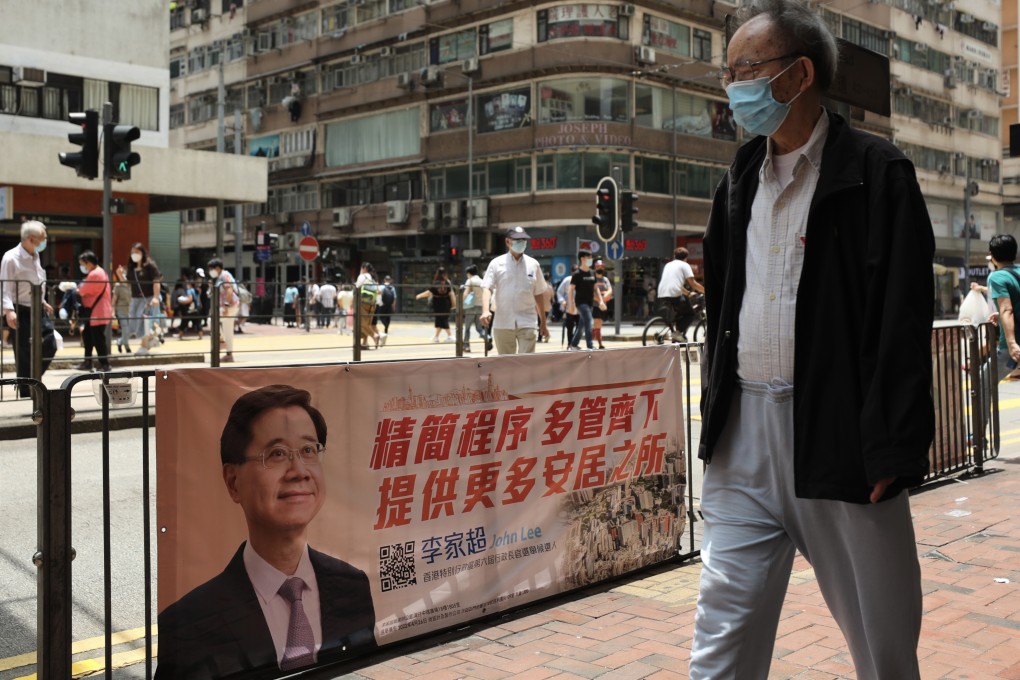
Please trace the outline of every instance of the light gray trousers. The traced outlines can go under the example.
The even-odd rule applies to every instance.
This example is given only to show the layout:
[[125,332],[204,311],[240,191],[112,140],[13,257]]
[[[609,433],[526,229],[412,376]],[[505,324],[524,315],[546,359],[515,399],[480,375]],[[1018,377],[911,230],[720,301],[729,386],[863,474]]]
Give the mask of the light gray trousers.
[[797,549],[813,566],[821,593],[847,641],[859,679],[910,680],[920,679],[917,657],[922,611],[920,572],[907,492],[878,504],[861,505],[837,501],[797,499],[794,490],[793,457],[793,386],[776,387],[757,383],[742,383],[733,401],[727,425],[718,442],[704,479],[702,509],[705,521],[701,557],[703,562],[690,667],[691,680],[751,680],[768,676],[780,615]]

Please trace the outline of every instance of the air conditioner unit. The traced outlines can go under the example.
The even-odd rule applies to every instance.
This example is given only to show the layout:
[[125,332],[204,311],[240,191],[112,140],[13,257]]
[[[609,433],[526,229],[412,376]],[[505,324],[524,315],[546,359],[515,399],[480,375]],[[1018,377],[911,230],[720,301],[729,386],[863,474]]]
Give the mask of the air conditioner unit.
[[441,210],[438,208],[439,204],[434,202],[427,202],[422,204],[421,213],[421,227],[423,231],[434,230],[438,229]]
[[392,48],[387,46],[382,48],[381,49],[379,53],[381,57],[388,57],[392,55]]
[[362,58],[360,54],[355,54],[351,56],[350,61],[351,64],[359,64],[362,60]]
[[278,225],[285,224],[289,223],[290,219],[290,214],[286,212],[283,212],[275,214],[275,223]]
[[914,43],[914,50],[919,53],[926,53],[928,49],[927,44],[923,43]]
[[947,116],[941,119],[940,124],[944,126],[951,127],[953,126],[954,122],[953,118],[951,116]]
[[476,57],[474,58],[469,58],[464,60],[461,65],[463,73],[468,74],[475,73],[479,71],[479,61]]
[[191,10],[191,23],[202,23],[206,21],[207,17],[207,13],[205,9],[200,8]]
[[229,234],[233,233],[233,218],[228,218],[223,220],[224,229],[224,233]]
[[467,213],[470,227],[483,227],[487,226],[488,216],[489,199],[485,198],[473,199],[467,203]]
[[619,7],[619,16],[623,16],[627,17],[634,16],[635,12],[635,4],[624,4]]
[[656,64],[656,53],[653,48],[646,46],[638,46],[636,49],[636,58],[639,63],[644,64]]
[[949,74],[944,77],[944,87],[947,89],[954,89],[956,86],[956,79],[955,75]]
[[429,66],[422,71],[421,79],[423,84],[430,85],[438,83],[440,79],[440,72],[438,66]]
[[404,224],[408,218],[408,202],[404,201],[390,201],[386,203],[387,217],[387,223],[392,224]]
[[268,159],[268,172],[273,173],[279,171],[281,167],[280,159],[276,158]]
[[252,37],[252,33],[251,29],[246,27],[241,32],[242,39],[248,39]]
[[966,24],[973,23],[976,19],[971,15],[966,13],[962,13],[959,17],[959,22]]
[[298,249],[301,238],[302,238],[300,234],[296,232],[283,233],[280,239],[281,249],[289,251],[293,251]]
[[967,119],[979,119],[983,118],[983,112],[979,110],[973,109],[967,110]]
[[937,171],[941,174],[942,174],[950,172],[950,167],[946,164],[941,164],[937,166]]
[[347,207],[333,209],[332,218],[332,227],[337,228],[350,227],[352,223],[352,213],[351,208]]
[[19,66],[15,66],[12,70],[13,74],[13,82],[24,87],[41,87],[45,85],[46,79],[46,71],[42,69]]
[[982,29],[986,31],[998,31],[998,26],[991,22],[982,22]]
[[444,201],[442,204],[442,212],[444,218],[449,218],[452,220],[459,220],[461,211],[461,206],[460,201],[456,200],[451,201]]
[[413,78],[413,74],[409,73],[400,73],[397,77],[397,83],[398,87],[405,88],[412,88],[414,83]]

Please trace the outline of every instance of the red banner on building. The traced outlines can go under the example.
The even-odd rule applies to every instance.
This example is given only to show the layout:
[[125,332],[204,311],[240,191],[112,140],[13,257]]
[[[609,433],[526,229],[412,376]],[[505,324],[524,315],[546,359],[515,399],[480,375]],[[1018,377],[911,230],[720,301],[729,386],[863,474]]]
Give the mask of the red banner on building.
[[[611,351],[279,369],[186,369],[166,372],[157,383],[159,653],[161,677],[200,677],[278,663],[287,668],[298,645],[280,585],[289,575],[303,576],[304,607],[315,650],[297,664],[321,662],[455,625],[675,557],[684,530],[686,481],[679,353],[672,346]],[[209,645],[201,658],[189,648]]]

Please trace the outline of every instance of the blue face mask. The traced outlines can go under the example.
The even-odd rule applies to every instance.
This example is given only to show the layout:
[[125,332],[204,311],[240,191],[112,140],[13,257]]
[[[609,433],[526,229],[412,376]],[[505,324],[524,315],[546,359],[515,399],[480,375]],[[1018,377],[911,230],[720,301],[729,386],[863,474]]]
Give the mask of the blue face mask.
[[515,253],[520,254],[524,253],[527,247],[527,240],[523,239],[515,239],[511,241],[510,247]]
[[45,251],[47,244],[47,240],[43,240],[40,244],[36,246],[35,251],[36,254],[40,254],[44,251]]
[[764,77],[751,80],[730,83],[726,88],[730,108],[733,113],[735,122],[753,135],[771,136],[779,129],[789,113],[793,101],[800,96],[800,92],[788,102],[784,103],[776,101],[772,94],[771,83],[782,75],[794,65],[792,64],[772,78]]

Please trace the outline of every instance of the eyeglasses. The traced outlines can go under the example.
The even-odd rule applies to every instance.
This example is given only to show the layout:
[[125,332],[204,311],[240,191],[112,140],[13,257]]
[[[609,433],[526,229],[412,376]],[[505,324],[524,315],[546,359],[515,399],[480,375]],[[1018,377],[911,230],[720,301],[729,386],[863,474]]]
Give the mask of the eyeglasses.
[[272,469],[284,464],[284,461],[290,462],[294,460],[295,456],[305,465],[319,465],[326,446],[321,443],[309,443],[296,448],[290,448],[279,444],[269,447],[261,452],[258,456],[251,456],[245,457],[245,461],[261,461],[264,469]]
[[733,68],[723,66],[717,75],[724,87],[734,82],[756,79],[758,77],[756,68],[762,65],[782,60],[801,57],[802,55],[798,53],[790,53],[778,57],[750,62],[746,60],[737,63]]

